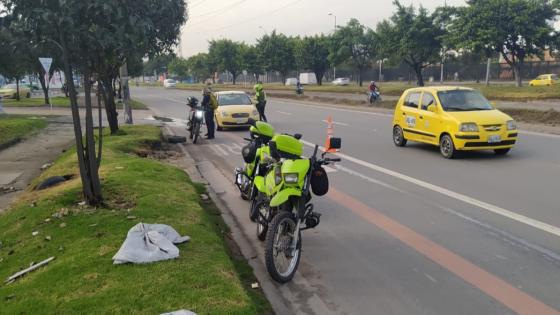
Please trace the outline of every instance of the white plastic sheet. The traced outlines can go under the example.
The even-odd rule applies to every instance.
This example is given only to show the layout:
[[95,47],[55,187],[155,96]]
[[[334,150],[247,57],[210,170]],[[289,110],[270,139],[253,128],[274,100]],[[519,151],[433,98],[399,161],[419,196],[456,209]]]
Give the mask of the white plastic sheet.
[[182,236],[170,226],[162,224],[149,224],[139,223],[129,230],[127,237],[118,252],[113,257],[114,264],[135,263],[146,263],[177,258],[179,255],[179,249],[174,245],[191,240],[188,236]]

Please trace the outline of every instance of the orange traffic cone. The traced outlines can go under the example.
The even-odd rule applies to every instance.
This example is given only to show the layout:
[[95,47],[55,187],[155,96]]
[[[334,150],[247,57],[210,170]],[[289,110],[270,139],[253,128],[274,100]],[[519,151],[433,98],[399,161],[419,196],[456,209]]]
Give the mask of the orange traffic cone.
[[327,121],[327,136],[325,146],[325,152],[332,153],[337,152],[337,149],[331,148],[330,147],[330,139],[334,136],[334,132],[332,116],[329,115],[327,118],[326,123]]

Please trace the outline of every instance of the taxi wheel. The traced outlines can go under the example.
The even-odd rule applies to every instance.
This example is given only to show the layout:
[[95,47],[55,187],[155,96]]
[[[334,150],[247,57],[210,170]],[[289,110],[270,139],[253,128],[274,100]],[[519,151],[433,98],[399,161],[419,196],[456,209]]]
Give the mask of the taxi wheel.
[[395,145],[399,147],[403,147],[406,145],[407,141],[404,137],[403,129],[398,125],[394,127],[393,132],[393,140]]
[[223,131],[223,127],[221,127],[218,123],[217,127],[217,131]]
[[510,150],[510,148],[507,148],[503,149],[495,149],[494,151],[496,155],[502,156],[507,154]]
[[452,159],[456,157],[457,156],[457,152],[454,145],[452,138],[448,135],[446,134],[441,137],[440,142],[440,151],[443,156],[448,159]]

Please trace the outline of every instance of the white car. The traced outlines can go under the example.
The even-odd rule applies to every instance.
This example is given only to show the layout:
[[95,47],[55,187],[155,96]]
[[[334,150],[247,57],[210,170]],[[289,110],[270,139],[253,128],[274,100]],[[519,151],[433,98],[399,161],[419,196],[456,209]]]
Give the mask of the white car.
[[177,82],[175,80],[171,79],[166,79],[163,84],[164,88],[175,88],[177,84]]
[[298,79],[296,78],[287,78],[285,84],[286,86],[295,85],[297,84]]
[[351,84],[350,83],[350,79],[348,78],[336,78],[332,83],[333,85],[337,85],[342,86]]

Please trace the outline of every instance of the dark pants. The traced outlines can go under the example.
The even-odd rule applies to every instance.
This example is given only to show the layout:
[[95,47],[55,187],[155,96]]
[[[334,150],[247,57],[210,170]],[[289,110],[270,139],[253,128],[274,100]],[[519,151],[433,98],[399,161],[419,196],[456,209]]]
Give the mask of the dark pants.
[[261,121],[267,122],[267,119],[265,115],[265,110],[266,102],[262,102],[257,104],[256,103],[256,107],[258,111],[259,115]]
[[214,138],[215,125],[214,118],[214,111],[212,110],[206,110],[205,113],[205,120],[207,128],[208,134],[208,138]]

